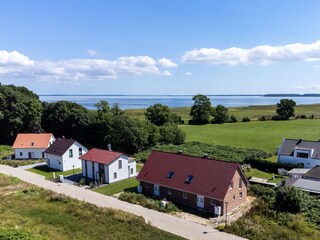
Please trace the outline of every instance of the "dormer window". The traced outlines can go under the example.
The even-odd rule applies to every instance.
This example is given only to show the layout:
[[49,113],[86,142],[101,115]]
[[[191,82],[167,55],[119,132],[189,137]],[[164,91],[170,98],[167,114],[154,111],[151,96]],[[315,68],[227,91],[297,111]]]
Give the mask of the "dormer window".
[[189,183],[188,184],[192,183],[193,177],[192,175],[188,175],[185,181],[185,183]]
[[173,179],[172,178],[174,174],[174,172],[170,171],[168,172],[166,177],[169,179]]
[[305,152],[297,152],[297,157],[302,158],[309,158],[309,154]]
[[31,142],[31,146],[34,146],[34,142]]

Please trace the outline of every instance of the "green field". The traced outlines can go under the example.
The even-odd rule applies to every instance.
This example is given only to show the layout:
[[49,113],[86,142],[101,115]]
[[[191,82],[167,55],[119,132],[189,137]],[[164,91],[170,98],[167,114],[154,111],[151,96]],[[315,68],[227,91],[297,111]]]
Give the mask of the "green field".
[[[260,116],[264,115],[269,116],[275,115],[276,105],[266,105],[264,106],[257,106],[239,107],[235,107],[229,108],[229,115],[235,115],[240,121],[245,116],[249,117],[253,120],[257,120]],[[310,104],[308,105],[299,105],[295,107],[295,111],[296,115],[302,115],[311,116],[312,114],[316,117],[320,117],[320,104]],[[181,116],[183,120],[187,123],[190,118],[189,114],[190,110],[190,107],[184,107],[182,108],[171,108],[171,112],[175,113]],[[141,119],[144,119],[144,113],[146,109],[129,109],[125,111],[127,115]]]
[[81,169],[79,168],[72,170],[64,171],[64,172],[53,169],[47,167],[47,165],[41,165],[43,166],[38,166],[27,170],[29,171],[43,176],[47,179],[53,179],[53,172],[55,172],[56,179],[59,175],[63,175],[66,176],[71,175],[74,173],[81,173]]
[[261,178],[268,179],[268,182],[275,183],[276,183],[286,178],[282,176],[277,174],[273,174],[261,171],[253,168],[249,170],[251,171],[245,171],[246,178],[255,177]]
[[14,153],[11,146],[5,145],[0,145],[0,159],[2,159],[4,157],[12,155]]
[[94,189],[94,191],[102,194],[109,195],[113,195],[117,193],[122,192],[127,189],[131,189],[136,188],[139,184],[135,177],[134,177],[127,179],[123,180],[113,183]]
[[82,201],[78,201],[56,193],[39,188],[23,182],[18,179],[9,177],[0,174],[0,197],[1,201],[0,208],[0,239],[49,240],[53,240],[57,239],[62,240],[81,240],[92,239],[96,240],[115,239],[131,240],[150,239],[183,239],[179,237],[155,228],[150,225],[146,224],[144,219],[122,211],[96,207],[96,206]]
[[280,121],[258,121],[243,123],[228,123],[219,125],[217,124],[211,124],[198,126],[192,125],[182,125],[181,128],[186,134],[186,141],[195,141],[219,145],[227,145],[235,147],[260,149],[270,153],[275,152],[277,147],[281,144],[283,138],[294,138],[298,139],[302,138],[308,140],[316,140],[320,139],[319,131],[320,127],[320,120],[316,119],[317,120],[302,120]]

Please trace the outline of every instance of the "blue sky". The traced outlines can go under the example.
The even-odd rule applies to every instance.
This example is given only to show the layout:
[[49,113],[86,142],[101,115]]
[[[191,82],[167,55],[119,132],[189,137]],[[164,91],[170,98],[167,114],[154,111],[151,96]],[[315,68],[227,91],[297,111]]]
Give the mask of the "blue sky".
[[172,1],[120,1],[83,1],[19,1],[0,1],[0,82],[4,84],[24,85],[39,94],[196,94],[300,93],[320,92],[320,1],[252,1]]

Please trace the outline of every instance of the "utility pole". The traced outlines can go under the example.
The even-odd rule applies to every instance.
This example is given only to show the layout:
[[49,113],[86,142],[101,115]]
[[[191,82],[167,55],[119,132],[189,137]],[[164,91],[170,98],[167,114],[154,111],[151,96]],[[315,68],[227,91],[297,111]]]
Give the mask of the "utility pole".
[[228,206],[228,202],[225,202],[226,208],[225,222],[225,228],[227,225],[227,220]]

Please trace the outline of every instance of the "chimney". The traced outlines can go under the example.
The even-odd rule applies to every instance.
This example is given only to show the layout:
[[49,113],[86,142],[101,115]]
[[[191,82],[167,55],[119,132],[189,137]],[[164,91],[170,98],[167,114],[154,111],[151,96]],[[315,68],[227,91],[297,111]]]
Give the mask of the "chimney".
[[208,158],[208,154],[207,153],[203,153],[203,158]]
[[178,155],[182,155],[183,151],[180,149],[179,148]]
[[107,146],[108,147],[108,151],[112,151],[110,142]]

